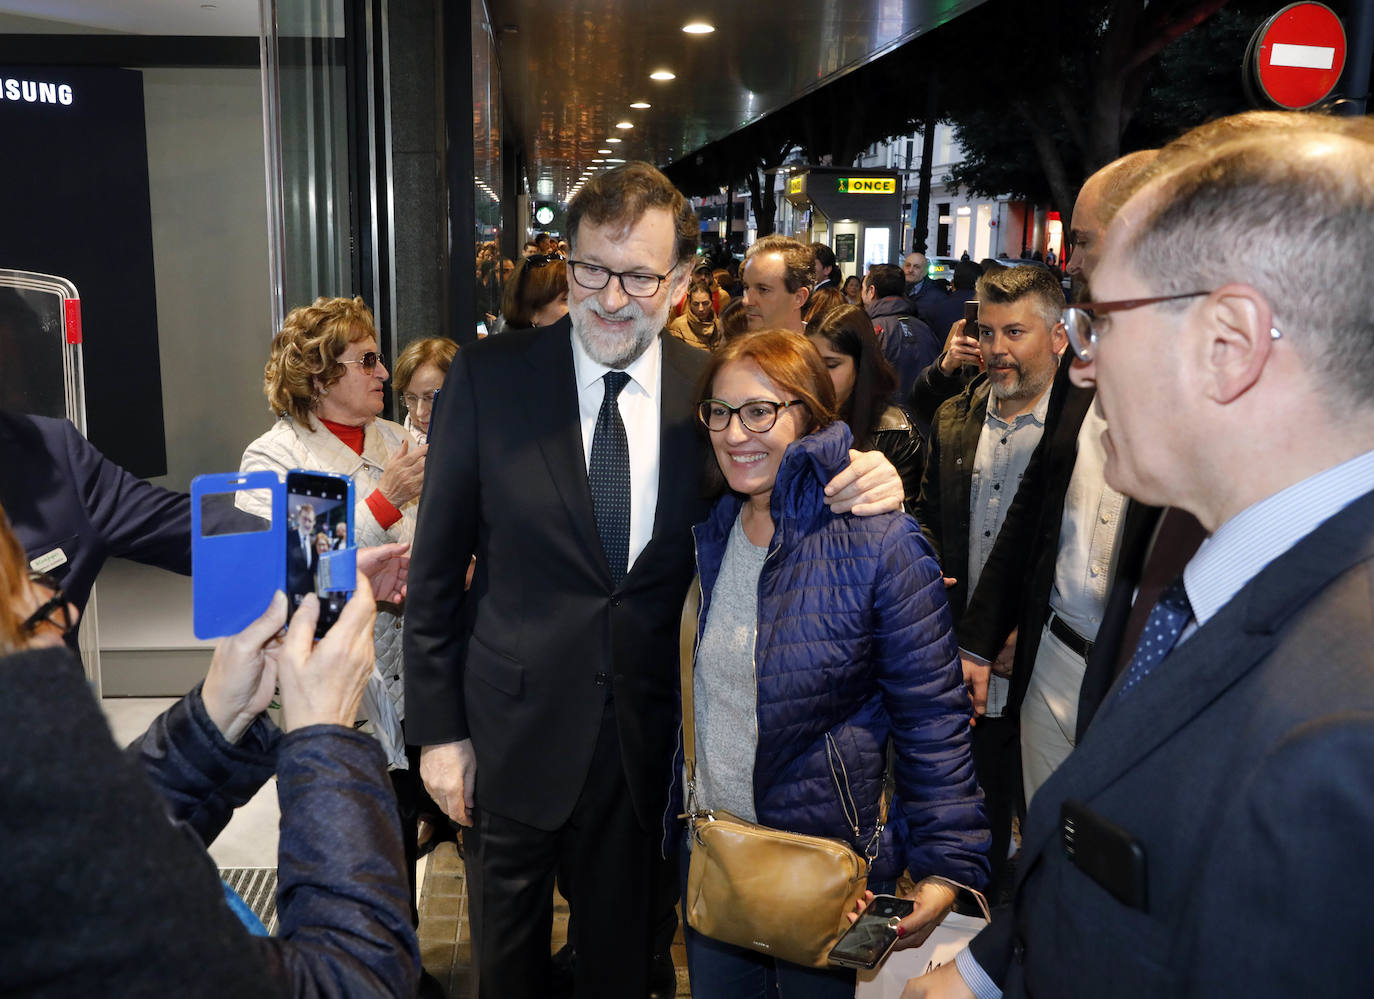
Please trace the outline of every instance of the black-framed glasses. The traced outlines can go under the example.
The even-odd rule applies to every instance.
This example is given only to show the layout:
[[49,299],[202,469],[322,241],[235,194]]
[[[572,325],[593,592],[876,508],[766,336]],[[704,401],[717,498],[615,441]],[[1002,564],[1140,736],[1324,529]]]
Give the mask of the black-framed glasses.
[[1206,290],[1172,295],[1118,301],[1081,303],[1064,309],[1061,315],[1069,343],[1078,359],[1090,363],[1094,358],[1099,336],[1096,320],[1111,312],[1124,311],[1161,303],[1205,296],[1212,293]]
[[590,290],[600,290],[605,288],[613,277],[618,279],[625,294],[631,297],[648,298],[654,296],[669,276],[644,272],[616,272],[602,266],[569,259],[568,263],[574,281],[583,288]]
[[407,392],[403,393],[401,397],[408,410],[416,410],[422,405],[432,407],[435,399],[439,390],[432,390],[422,394],[418,394]]
[[346,364],[360,364],[364,373],[371,375],[379,364],[385,367],[385,359],[382,353],[375,351],[367,351],[360,358],[353,360],[341,360],[337,363]]
[[698,415],[701,422],[710,431],[719,432],[727,429],[732,418],[738,414],[741,423],[746,430],[758,434],[766,433],[774,427],[780,410],[791,406],[804,405],[804,400],[793,400],[786,402],[763,400],[749,400],[734,408],[719,399],[707,399],[699,404]]
[[29,581],[50,590],[52,595],[21,623],[20,628],[21,633],[29,635],[36,633],[41,626],[47,623],[58,630],[64,642],[70,643],[77,629],[77,616],[73,614],[71,606],[56,579],[47,573],[32,570],[28,574]]

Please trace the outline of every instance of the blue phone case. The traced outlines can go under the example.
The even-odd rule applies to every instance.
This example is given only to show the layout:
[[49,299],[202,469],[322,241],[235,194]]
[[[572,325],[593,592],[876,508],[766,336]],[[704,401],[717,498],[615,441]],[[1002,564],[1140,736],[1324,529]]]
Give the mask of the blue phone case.
[[[210,474],[196,477],[191,486],[192,510],[193,626],[196,638],[209,639],[238,633],[265,611],[276,591],[285,588],[286,569],[283,549],[286,495],[285,484],[274,471]],[[271,491],[271,521],[258,529],[215,534],[216,522],[223,522],[237,492],[261,489]]]

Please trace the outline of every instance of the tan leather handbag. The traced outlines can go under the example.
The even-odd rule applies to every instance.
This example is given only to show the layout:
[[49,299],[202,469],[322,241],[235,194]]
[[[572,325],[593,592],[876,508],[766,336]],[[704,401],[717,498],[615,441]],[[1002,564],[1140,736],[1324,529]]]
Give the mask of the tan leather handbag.
[[[829,951],[849,924],[846,918],[865,889],[869,867],[877,848],[881,820],[865,857],[841,840],[796,834],[748,822],[726,812],[700,808],[695,785],[695,737],[692,676],[700,594],[699,578],[694,580],[683,611],[680,645],[686,813],[689,834],[693,838],[684,907],[689,926],[705,936],[803,966],[826,967]],[[858,815],[845,776],[840,796],[858,839]],[[838,755],[831,740],[827,742],[833,773]]]

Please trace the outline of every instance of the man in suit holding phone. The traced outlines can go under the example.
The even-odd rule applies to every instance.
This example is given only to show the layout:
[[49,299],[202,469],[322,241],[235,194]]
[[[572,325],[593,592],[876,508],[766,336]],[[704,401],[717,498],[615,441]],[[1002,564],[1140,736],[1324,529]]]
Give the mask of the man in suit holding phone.
[[[504,999],[549,995],[553,876],[571,907],[577,997],[645,999],[654,916],[652,900],[677,732],[678,621],[693,567],[691,526],[708,511],[700,486],[707,451],[695,417],[694,382],[707,355],[663,333],[671,303],[683,296],[699,236],[696,218],[683,196],[653,166],[632,162],[589,180],[569,207],[569,316],[550,328],[502,334],[459,352],[446,379],[429,457],[409,583],[405,650],[408,735],[422,745],[421,774],[439,806],[464,826],[477,996]],[[862,455],[830,485],[833,509],[844,509],[877,478],[871,511],[898,509],[901,483],[887,462]],[[469,592],[463,584],[471,553],[478,559]]]
[[1368,282],[1293,283],[1282,264],[1295,242],[1327,269],[1374,255],[1374,137],[1368,122],[1311,115],[1282,137],[1240,133],[1179,158],[1128,201],[1111,225],[1094,280],[1095,311],[1068,317],[1076,383],[1094,386],[1104,419],[1107,481],[1142,502],[1188,510],[1211,535],[1154,606],[1130,665],[1116,681],[1080,744],[1030,804],[1015,902],[953,963],[908,984],[905,996],[1213,996],[1366,995],[1369,979],[1364,940],[1372,884],[1365,855],[1374,811],[1374,610],[1374,292]]

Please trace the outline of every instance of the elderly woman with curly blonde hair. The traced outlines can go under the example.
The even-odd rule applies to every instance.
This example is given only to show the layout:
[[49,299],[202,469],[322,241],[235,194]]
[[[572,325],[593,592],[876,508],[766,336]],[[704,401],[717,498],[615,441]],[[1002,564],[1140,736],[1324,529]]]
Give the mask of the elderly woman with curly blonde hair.
[[[384,406],[383,385],[390,375],[378,347],[373,315],[360,297],[321,298],[291,311],[272,342],[263,387],[277,422],[245,449],[240,471],[274,470],[280,474],[298,468],[344,474],[353,480],[355,492],[355,542],[359,547],[412,540],[428,446],[416,443],[403,426],[378,417]],[[401,661],[400,606],[382,603],[375,623],[376,662],[363,705],[388,759],[401,810],[407,856],[414,879],[415,832],[414,801],[418,789],[417,750],[409,758],[403,732],[404,706]],[[242,490],[238,504],[248,512],[271,518],[268,502]]]

